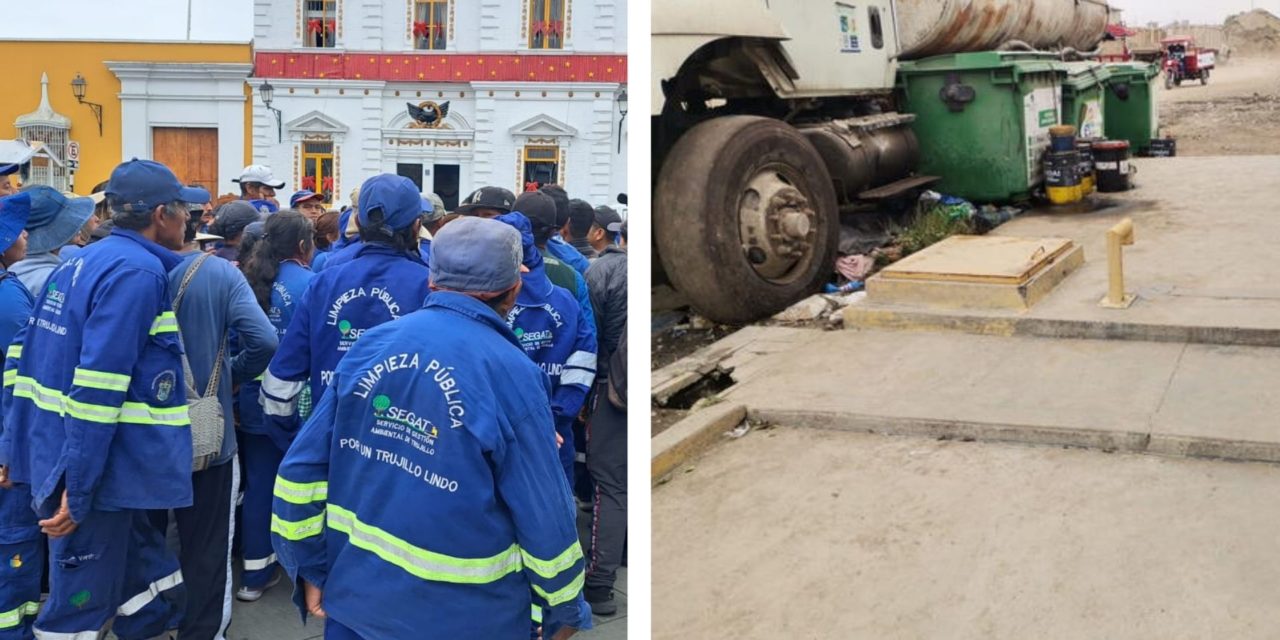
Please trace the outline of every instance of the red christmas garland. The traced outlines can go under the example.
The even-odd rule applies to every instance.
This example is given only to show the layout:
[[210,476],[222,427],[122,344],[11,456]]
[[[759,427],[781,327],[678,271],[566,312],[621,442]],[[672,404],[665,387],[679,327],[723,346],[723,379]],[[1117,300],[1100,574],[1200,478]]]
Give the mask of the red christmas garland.
[[316,184],[314,176],[304,176],[301,181],[300,185],[302,189],[312,191],[314,192]]
[[333,192],[334,188],[333,177],[329,176],[324,178],[322,182],[322,189],[324,193],[328,194]]
[[309,33],[334,32],[336,31],[336,22],[334,19],[324,20],[313,18],[308,20],[307,29]]
[[413,24],[413,33],[415,37],[428,37],[432,27],[425,21],[415,21]]

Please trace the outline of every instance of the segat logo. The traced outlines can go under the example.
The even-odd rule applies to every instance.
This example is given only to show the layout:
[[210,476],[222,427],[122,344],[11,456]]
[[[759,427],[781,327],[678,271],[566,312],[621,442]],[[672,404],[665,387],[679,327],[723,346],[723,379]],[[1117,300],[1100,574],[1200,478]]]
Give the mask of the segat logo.
[[47,299],[59,305],[65,304],[65,293],[58,290],[56,282],[50,282],[47,287]]
[[176,375],[174,371],[169,370],[159,374],[153,379],[152,386],[153,395],[157,401],[162,403],[168,400],[176,384]]
[[362,328],[354,328],[349,320],[341,320],[338,324],[338,328],[343,338],[344,339],[353,341],[359,338],[367,330]]
[[554,338],[554,334],[551,330],[535,331],[526,331],[522,328],[517,328],[514,332],[518,340],[524,345],[541,343],[545,341],[552,341]]
[[439,433],[437,428],[427,419],[417,416],[413,411],[399,408],[394,405],[388,395],[380,394],[373,398],[372,403],[375,420],[381,426],[397,425],[409,428],[426,437],[426,442],[428,446],[434,445]]

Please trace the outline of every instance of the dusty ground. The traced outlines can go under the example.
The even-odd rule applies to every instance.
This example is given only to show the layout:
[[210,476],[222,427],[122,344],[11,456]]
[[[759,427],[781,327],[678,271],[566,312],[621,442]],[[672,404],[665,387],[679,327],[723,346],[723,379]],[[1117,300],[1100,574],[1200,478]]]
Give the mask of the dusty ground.
[[1275,638],[1274,594],[1280,587],[1280,567],[1275,555],[1280,508],[1261,497],[1280,491],[1280,467],[1059,449],[962,443],[773,427],[722,444],[653,491],[653,638],[722,638]]
[[1178,155],[1195,156],[1220,155],[1263,155],[1280,154],[1280,58],[1234,57],[1229,64],[1216,69],[1205,87],[1198,82],[1186,83],[1171,90],[1165,90],[1161,81],[1158,93],[1162,134],[1178,138]]

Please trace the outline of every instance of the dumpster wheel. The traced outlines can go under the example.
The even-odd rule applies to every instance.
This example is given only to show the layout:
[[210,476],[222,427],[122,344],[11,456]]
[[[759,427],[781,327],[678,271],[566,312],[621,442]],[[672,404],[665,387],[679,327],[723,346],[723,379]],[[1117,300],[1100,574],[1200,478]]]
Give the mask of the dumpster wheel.
[[818,152],[796,129],[778,120],[751,116],[727,116],[701,123],[682,136],[665,158],[654,196],[655,236],[663,268],[673,284],[700,314],[724,324],[741,324],[772,315],[815,290],[830,276],[838,243],[838,217],[835,194],[829,174]]

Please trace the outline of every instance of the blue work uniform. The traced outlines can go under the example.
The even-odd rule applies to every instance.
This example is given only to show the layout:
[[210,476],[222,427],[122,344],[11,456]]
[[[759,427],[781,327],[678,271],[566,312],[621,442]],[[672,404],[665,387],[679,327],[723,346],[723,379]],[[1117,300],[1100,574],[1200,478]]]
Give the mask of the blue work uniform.
[[555,286],[548,280],[534,250],[536,266],[527,257],[524,264],[531,269],[522,275],[523,285],[515,305],[507,316],[507,321],[523,350],[549,377],[552,390],[552,407],[556,432],[564,439],[558,452],[570,486],[574,481],[575,442],[573,425],[581,410],[595,377],[596,361],[596,340],[589,321],[582,317],[579,305],[574,296],[562,287]]
[[346,245],[339,249],[335,249],[328,254],[326,260],[320,262],[318,266],[313,266],[314,271],[318,273],[326,269],[330,269],[353,260],[364,244],[359,238],[353,238]]
[[403,252],[381,243],[361,244],[354,259],[315,275],[299,302],[285,334],[262,382],[261,399],[268,434],[286,446],[298,429],[297,402],[304,387],[309,386],[312,400],[320,398],[338,363],[360,336],[373,327],[420,309],[428,293],[429,271],[416,254]]
[[333,382],[285,458],[276,483],[272,529],[279,559],[295,582],[302,579],[323,589],[323,605],[329,618],[365,640],[507,639],[528,637],[531,605],[547,607],[547,638],[561,625],[588,628],[591,616],[581,596],[584,565],[569,488],[557,464],[548,379],[522,352],[503,319],[483,303],[464,294],[434,292],[421,310],[367,332],[338,365]]
[[[0,488],[0,640],[29,640],[32,636],[32,624],[39,607],[42,574],[44,566],[44,547],[37,516],[30,506],[30,487],[24,483],[7,490]],[[27,325],[35,301],[29,291],[14,274],[0,267],[0,348],[7,347],[21,328]],[[4,430],[4,418],[0,414],[0,435]]]
[[9,466],[12,480],[30,485],[33,510],[44,519],[54,515],[65,490],[70,516],[79,526],[70,535],[50,540],[50,597],[34,624],[39,631],[66,634],[97,632],[114,616],[113,630],[123,640],[154,637],[174,622],[172,602],[157,595],[182,583],[177,560],[165,547],[163,534],[150,523],[145,510],[184,507],[192,503],[191,472],[192,448],[177,323],[168,298],[167,274],[181,258],[133,231],[118,229],[56,268],[35,302],[34,316],[7,350],[3,396],[5,429],[0,439],[0,456]]
[[584,276],[590,264],[586,257],[576,248],[571,244],[567,242],[557,234],[551,236],[547,244],[548,251],[556,258],[572,267],[580,275]]
[[[263,588],[275,574],[277,565],[270,538],[272,487],[285,450],[269,437],[259,399],[261,384],[257,380],[241,385],[238,401],[240,422],[237,434],[244,467],[244,494],[241,517],[243,572],[242,583],[251,588]],[[282,343],[298,304],[314,275],[310,270],[294,261],[280,262],[279,270],[272,287],[268,318]],[[304,419],[309,413],[309,407],[301,406],[300,414]]]

